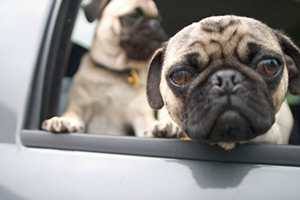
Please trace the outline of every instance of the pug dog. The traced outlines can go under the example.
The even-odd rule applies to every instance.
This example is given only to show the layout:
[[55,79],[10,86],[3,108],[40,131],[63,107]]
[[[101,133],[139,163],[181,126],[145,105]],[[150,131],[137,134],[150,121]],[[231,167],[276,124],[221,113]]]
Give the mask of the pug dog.
[[145,130],[149,128],[154,120],[154,111],[148,106],[146,95],[146,75],[148,63],[152,55],[161,45],[161,43],[167,40],[167,36],[163,29],[158,10],[155,4],[152,0],[96,0],[83,7],[87,18],[91,22],[98,18],[99,20],[92,45],[89,51],[83,58],[78,71],[75,75],[68,96],[67,107],[65,113],[60,117],[56,116],[44,121],[42,125],[42,129],[53,132],[83,132],[95,134],[124,135],[129,135],[144,136]]
[[290,110],[285,100],[287,91],[296,95],[300,93],[300,52],[296,45],[284,34],[270,28],[263,23],[251,18],[230,15],[209,17],[185,27],[169,40],[165,46],[157,50],[151,61],[148,73],[147,84],[147,91],[148,101],[152,108],[159,109],[165,106],[172,120],[180,127],[182,132],[190,139],[218,145],[226,149],[233,149],[237,143],[243,143],[248,141],[277,144],[287,144],[293,124],[293,118]]

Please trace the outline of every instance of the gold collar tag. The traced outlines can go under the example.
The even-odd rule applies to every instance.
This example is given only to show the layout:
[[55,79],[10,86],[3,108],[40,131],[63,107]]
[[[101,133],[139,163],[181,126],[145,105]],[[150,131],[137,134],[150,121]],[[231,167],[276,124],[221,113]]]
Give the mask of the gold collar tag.
[[136,87],[140,86],[139,85],[139,80],[137,71],[135,69],[131,69],[130,72],[131,76],[129,76],[127,80],[128,82],[128,83],[132,84]]

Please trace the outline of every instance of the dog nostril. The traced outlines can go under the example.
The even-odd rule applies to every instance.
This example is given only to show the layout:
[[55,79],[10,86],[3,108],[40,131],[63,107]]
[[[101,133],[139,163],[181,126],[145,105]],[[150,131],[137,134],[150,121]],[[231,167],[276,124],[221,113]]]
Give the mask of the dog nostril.
[[217,81],[216,85],[221,87],[223,84],[223,79],[221,77],[217,77]]
[[232,76],[231,80],[234,85],[236,85],[240,83],[241,83],[242,79],[242,77],[240,76],[233,75],[235,76]]

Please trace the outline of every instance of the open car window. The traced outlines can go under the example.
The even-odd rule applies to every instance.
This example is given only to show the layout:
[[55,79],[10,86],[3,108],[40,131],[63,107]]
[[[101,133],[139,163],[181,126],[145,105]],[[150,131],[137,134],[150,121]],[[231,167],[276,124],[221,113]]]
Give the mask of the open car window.
[[[32,92],[27,113],[27,121],[21,134],[21,140],[24,145],[30,147],[59,149],[134,155],[188,159],[231,162],[300,166],[299,157],[300,153],[299,120],[299,101],[293,97],[289,97],[295,118],[295,124],[291,139],[290,145],[250,144],[238,145],[234,150],[226,151],[218,147],[192,141],[183,141],[176,139],[148,138],[138,138],[130,136],[117,136],[93,135],[81,133],[71,134],[55,134],[40,130],[42,121],[56,115],[60,115],[65,108],[66,96],[70,82],[79,65],[80,59],[90,46],[96,25],[96,23],[90,24],[86,22],[80,7],[81,0],[57,2],[54,6],[52,15],[49,19],[48,27],[45,33],[44,44],[41,48],[40,58],[32,88]],[[189,1],[189,3],[183,3],[179,0],[160,0],[156,2],[161,14],[167,33],[171,36],[186,25],[210,15],[228,14],[245,15],[257,18],[267,23],[272,27],[286,30],[297,44],[300,45],[300,11],[300,4],[295,1],[278,0],[274,1],[248,1],[244,2],[232,1],[224,2],[214,1]],[[278,14],[268,14],[269,4],[273,4],[274,13]],[[286,13],[286,17],[282,18],[282,13]],[[200,13],[199,8],[206,8]],[[219,7],[213,6],[221,3]],[[169,9],[171,4],[174,9]],[[176,9],[180,7],[180,12]],[[280,12],[275,11],[280,8]]]

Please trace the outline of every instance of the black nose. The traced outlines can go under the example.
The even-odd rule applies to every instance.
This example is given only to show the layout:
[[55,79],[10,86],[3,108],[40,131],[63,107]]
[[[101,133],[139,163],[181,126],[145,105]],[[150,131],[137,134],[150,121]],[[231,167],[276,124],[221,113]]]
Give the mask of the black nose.
[[148,25],[150,29],[155,30],[159,29],[160,27],[160,22],[156,19],[152,19],[148,21]]
[[212,86],[223,92],[229,93],[233,93],[237,90],[239,86],[242,82],[244,78],[244,76],[239,72],[235,70],[229,69],[223,69],[225,70],[220,70],[214,73],[211,77],[211,82]]

